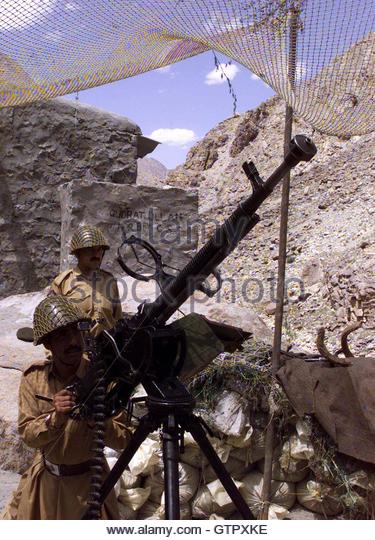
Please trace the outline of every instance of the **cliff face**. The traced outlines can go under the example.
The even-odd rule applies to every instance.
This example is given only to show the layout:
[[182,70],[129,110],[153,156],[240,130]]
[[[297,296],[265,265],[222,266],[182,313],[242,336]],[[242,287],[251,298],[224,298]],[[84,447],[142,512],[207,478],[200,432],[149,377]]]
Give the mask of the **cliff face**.
[[[299,165],[293,173],[291,183],[287,274],[288,286],[285,322],[285,340],[298,348],[315,348],[316,329],[320,326],[327,326],[332,347],[338,349],[340,332],[348,321],[364,320],[364,327],[353,335],[353,350],[359,353],[374,351],[375,264],[374,151],[375,133],[344,140],[315,132],[297,117],[294,122],[293,133],[304,133],[312,137],[319,151],[311,163]],[[168,184],[198,189],[200,196],[200,230],[202,241],[211,233],[216,223],[221,223],[234,209],[241,199],[250,193],[251,187],[241,167],[244,161],[252,159],[265,180],[282,160],[284,120],[284,103],[275,96],[256,109],[221,122],[191,149],[184,164],[170,172],[166,180]],[[223,289],[223,297],[244,306],[250,305],[267,318],[269,326],[273,325],[281,191],[280,186],[259,210],[261,221],[222,266],[222,272],[226,279]]]

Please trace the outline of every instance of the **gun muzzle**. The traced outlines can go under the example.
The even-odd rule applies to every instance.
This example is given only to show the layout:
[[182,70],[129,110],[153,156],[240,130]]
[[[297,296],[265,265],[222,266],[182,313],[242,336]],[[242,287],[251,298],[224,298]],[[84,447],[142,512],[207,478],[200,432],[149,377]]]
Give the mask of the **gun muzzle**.
[[317,148],[313,142],[310,138],[304,135],[296,135],[292,140],[290,144],[290,150],[285,159],[291,167],[295,166],[297,164],[301,161],[309,162],[314,156],[317,152]]

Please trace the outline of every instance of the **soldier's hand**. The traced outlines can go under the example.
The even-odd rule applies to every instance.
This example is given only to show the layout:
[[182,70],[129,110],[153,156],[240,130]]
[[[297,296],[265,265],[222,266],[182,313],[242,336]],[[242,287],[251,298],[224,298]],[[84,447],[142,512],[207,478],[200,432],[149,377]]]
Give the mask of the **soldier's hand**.
[[68,414],[76,404],[74,396],[72,392],[66,389],[64,389],[56,393],[53,397],[53,402],[55,409],[56,413],[64,414]]

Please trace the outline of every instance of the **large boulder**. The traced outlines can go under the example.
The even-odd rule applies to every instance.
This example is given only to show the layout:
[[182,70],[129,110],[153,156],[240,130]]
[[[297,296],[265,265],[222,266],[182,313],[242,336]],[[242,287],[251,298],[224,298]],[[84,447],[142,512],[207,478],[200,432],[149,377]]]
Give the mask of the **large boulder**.
[[21,375],[21,371],[16,369],[0,368],[0,431],[1,435],[0,440],[0,461],[2,469],[19,473],[24,472],[31,462],[34,452],[25,445],[21,440],[18,434],[17,426],[18,414],[18,391]]
[[[2,136],[0,148],[1,177],[0,188],[0,247],[2,255],[0,262],[0,298],[11,294],[38,290],[45,286],[58,271],[59,261],[61,218],[58,191],[58,186],[71,180],[87,178],[103,182],[130,183],[136,184],[137,158],[142,148],[140,128],[129,119],[81,103],[60,98],[12,108],[1,108],[0,113],[0,129]],[[11,65],[7,61],[6,65],[10,71]]]
[[32,344],[21,341],[16,338],[16,333],[19,328],[32,326],[33,313],[37,304],[46,296],[46,290],[42,291],[10,296],[4,299],[0,300],[0,341],[1,345],[0,352],[0,367],[5,367],[23,370],[34,361],[37,361],[44,358],[44,352],[42,346],[34,347]]
[[125,233],[128,238],[133,235],[147,241],[161,253],[163,262],[177,268],[182,268],[196,249],[197,241],[198,200],[196,193],[173,187],[163,189],[149,186],[120,185],[106,182],[76,181],[61,185],[60,190],[62,223],[61,238],[61,271],[75,263],[75,258],[69,254],[70,239],[77,226],[83,223],[91,223],[97,225],[108,238],[111,248],[105,256],[107,268],[118,277],[121,271],[120,267],[116,260],[117,250],[123,242]]
[[0,514],[1,514],[16,488],[17,488],[20,478],[19,474],[13,472],[0,470]]

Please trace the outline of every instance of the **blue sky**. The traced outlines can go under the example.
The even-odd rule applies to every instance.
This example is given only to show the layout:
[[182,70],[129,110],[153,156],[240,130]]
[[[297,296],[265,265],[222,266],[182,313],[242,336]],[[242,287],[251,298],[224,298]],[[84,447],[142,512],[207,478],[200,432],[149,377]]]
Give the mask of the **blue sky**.
[[[233,101],[225,77],[221,78],[221,69],[216,71],[213,53],[207,52],[167,67],[120,81],[79,92],[78,97],[79,101],[128,117],[139,125],[144,135],[163,141],[150,156],[157,159],[170,169],[184,162],[188,149],[211,129],[221,121],[231,116],[233,111]],[[237,100],[237,112],[243,112],[252,109],[274,94],[273,90],[244,67],[234,63],[226,67],[227,58],[217,53],[218,59],[231,81]],[[75,99],[75,95],[68,95],[68,99]]]

